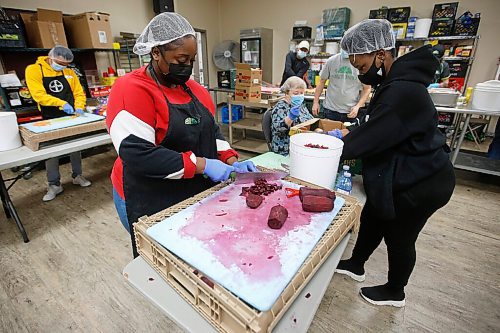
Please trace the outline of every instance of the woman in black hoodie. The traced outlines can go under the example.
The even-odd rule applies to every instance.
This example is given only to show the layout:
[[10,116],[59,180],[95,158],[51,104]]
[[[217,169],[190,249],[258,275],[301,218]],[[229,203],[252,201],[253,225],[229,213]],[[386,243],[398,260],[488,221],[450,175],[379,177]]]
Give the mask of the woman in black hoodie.
[[404,290],[415,264],[415,243],[419,233],[430,216],[437,210],[447,204],[454,190],[455,182],[453,167],[449,160],[445,138],[438,129],[437,113],[426,88],[432,81],[439,62],[432,54],[431,46],[424,46],[395,60],[395,41],[391,25],[387,20],[364,20],[346,31],[341,43],[342,49],[349,53],[350,63],[360,71],[359,81],[376,88],[367,112],[367,121],[344,137],[343,159],[361,158],[363,163],[363,179],[367,200],[362,212],[360,230],[351,258],[339,263],[337,272],[348,275],[358,281],[365,281],[364,264],[383,239],[387,246],[389,268],[388,281],[385,285],[361,288],[361,296],[372,304],[380,305],[405,306]]

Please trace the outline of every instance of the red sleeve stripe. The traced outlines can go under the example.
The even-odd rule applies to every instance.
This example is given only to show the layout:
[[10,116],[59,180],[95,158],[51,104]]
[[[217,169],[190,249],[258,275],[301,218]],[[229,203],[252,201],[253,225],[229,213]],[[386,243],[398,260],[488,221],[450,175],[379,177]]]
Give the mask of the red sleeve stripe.
[[182,156],[184,165],[183,174],[182,178],[193,178],[195,174],[196,170],[196,159],[197,159],[195,154],[191,152],[184,152],[186,153],[182,153]]

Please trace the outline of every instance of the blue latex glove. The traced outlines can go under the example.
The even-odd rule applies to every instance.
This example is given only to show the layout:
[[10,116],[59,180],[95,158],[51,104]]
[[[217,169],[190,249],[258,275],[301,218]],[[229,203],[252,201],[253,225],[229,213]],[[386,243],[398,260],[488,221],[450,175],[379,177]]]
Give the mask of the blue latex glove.
[[238,162],[234,162],[232,166],[234,167],[236,172],[238,173],[257,172],[258,172],[258,170],[252,161],[247,161]]
[[75,113],[79,115],[80,116],[84,116],[85,114],[85,113],[82,109],[78,108],[76,110],[75,108]]
[[67,103],[63,105],[62,110],[66,113],[70,115],[74,114],[75,112],[74,108],[68,103]]
[[439,83],[433,83],[429,85],[428,88],[439,88]]
[[235,168],[216,159],[209,159],[205,158],[206,164],[204,171],[204,174],[209,177],[212,181],[216,182],[225,181],[230,177],[231,172],[235,171]]
[[339,139],[342,139],[343,135],[342,136],[342,131],[338,129],[334,129],[336,130],[328,131],[327,133],[328,135],[333,136]]
[[292,107],[289,112],[288,115],[289,118],[293,121],[294,121],[299,117],[300,113],[301,106],[299,104],[298,106]]

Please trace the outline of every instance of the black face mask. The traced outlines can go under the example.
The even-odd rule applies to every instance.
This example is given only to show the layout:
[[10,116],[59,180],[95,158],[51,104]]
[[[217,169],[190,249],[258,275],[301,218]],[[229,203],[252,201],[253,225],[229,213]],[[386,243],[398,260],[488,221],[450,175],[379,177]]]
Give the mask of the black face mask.
[[163,73],[162,74],[164,78],[167,83],[176,85],[185,84],[189,79],[192,73],[193,67],[192,65],[169,63],[164,58],[163,54],[161,54],[164,61],[168,64],[169,68],[169,72],[167,74]]
[[[380,68],[376,67],[375,62],[376,57],[375,57],[371,66],[368,71],[364,74],[357,75],[360,81],[360,82],[366,85],[376,86],[383,82],[386,76],[385,65],[384,67],[383,62]],[[381,76],[379,73],[381,70]]]

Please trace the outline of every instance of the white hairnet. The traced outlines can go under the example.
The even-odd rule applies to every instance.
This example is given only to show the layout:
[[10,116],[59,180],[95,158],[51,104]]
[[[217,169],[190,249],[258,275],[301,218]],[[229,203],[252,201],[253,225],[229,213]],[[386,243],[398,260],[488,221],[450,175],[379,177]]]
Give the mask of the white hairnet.
[[306,89],[307,87],[306,83],[305,82],[302,78],[295,76],[291,76],[285,81],[281,87],[281,91],[285,92],[283,93],[288,93],[290,90],[295,89]]
[[136,43],[133,49],[134,54],[145,55],[150,53],[153,47],[166,44],[183,37],[189,35],[195,36],[195,31],[188,21],[182,16],[176,13],[166,12],[154,17],[145,28],[142,33],[137,39]]
[[59,59],[60,60],[66,62],[72,62],[74,58],[72,51],[68,48],[61,45],[57,45],[51,49],[48,54],[49,58]]
[[341,48],[346,51],[350,55],[361,54],[365,54],[380,50],[389,50],[395,48],[395,38],[391,24],[388,20],[382,19],[366,19],[349,28],[345,33],[341,41]]

